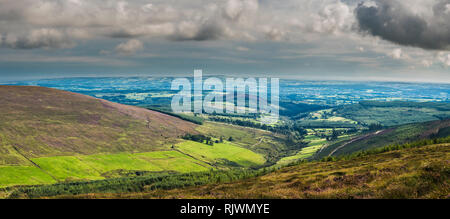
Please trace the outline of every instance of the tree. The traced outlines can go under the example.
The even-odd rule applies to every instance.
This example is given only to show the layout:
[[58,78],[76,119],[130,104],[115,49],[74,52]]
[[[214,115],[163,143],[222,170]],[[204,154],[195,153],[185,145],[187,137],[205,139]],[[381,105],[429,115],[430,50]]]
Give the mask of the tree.
[[338,138],[339,134],[339,132],[333,128],[332,133],[331,139],[334,140]]
[[374,123],[369,125],[369,130],[371,131],[383,129],[383,126],[381,124],[377,123]]

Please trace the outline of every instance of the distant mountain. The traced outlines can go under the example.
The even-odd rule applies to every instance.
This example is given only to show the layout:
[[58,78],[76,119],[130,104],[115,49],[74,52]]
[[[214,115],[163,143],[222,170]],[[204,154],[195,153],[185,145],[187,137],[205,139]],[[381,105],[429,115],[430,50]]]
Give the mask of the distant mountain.
[[28,158],[47,156],[104,153],[131,152],[140,152],[166,149],[179,140],[181,136],[188,132],[195,132],[195,124],[161,113],[137,107],[124,105],[75,93],[48,88],[29,86],[0,86],[0,165],[29,163]]

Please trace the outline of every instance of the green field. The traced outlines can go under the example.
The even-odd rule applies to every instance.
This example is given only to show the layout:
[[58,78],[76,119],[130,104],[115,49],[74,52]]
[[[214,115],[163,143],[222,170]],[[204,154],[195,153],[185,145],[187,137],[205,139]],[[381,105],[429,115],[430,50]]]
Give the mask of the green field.
[[197,127],[196,130],[208,136],[216,138],[223,137],[225,140],[231,137],[235,140],[232,143],[236,145],[250,150],[259,154],[263,154],[268,163],[276,163],[279,159],[292,153],[292,151],[299,150],[303,145],[296,143],[287,142],[287,136],[259,129],[215,122],[206,122],[202,125]]
[[308,135],[304,140],[309,142],[307,146],[308,147],[303,148],[296,154],[292,156],[285,157],[281,159],[277,162],[277,165],[284,165],[293,162],[311,157],[325,144],[327,143],[327,140],[323,138],[320,138],[316,136],[312,135]]
[[337,115],[332,109],[327,109],[325,110],[321,110],[314,112],[309,113],[306,117],[296,121],[297,123],[298,124],[304,127],[317,128],[356,128],[361,127],[357,124],[358,122],[357,121]]
[[6,166],[0,167],[0,187],[15,185],[26,185],[55,183],[56,181],[91,180],[96,180],[110,177],[111,173],[119,170],[156,172],[169,171],[182,172],[180,173],[191,172],[206,171],[214,167],[176,151],[157,151],[159,152],[137,153],[104,154],[100,155],[64,156],[45,157],[32,159],[40,168],[33,166]]
[[13,185],[29,185],[46,184],[55,183],[58,182],[49,175],[44,172],[38,168],[34,166],[0,166],[0,188]]
[[72,156],[59,156],[35,158],[31,159],[37,166],[4,166],[0,166],[0,187],[16,185],[25,185],[48,184],[64,181],[95,180],[121,176],[119,171],[169,172],[168,171],[181,173],[205,171],[218,168],[222,169],[226,169],[230,167],[256,167],[264,164],[266,161],[263,156],[252,151],[238,146],[230,142],[218,143],[213,146],[190,141],[185,141],[174,146],[177,151],[161,151],[142,153],[127,153],[86,155]]
[[337,158],[333,161],[315,161],[296,163],[277,169],[253,171],[246,170],[212,171],[187,174],[177,174],[111,179],[90,182],[70,183],[60,183],[52,185],[34,186],[10,189],[4,191],[4,197],[15,198],[122,198],[128,199],[133,198],[143,199],[147,198],[192,199],[212,198],[231,199],[239,198],[250,199],[262,199],[266,198],[279,199],[305,198],[309,199],[322,198],[342,199],[393,198],[409,199],[416,198],[448,198],[450,187],[447,183],[450,177],[448,163],[450,152],[449,138],[437,139],[437,145],[430,140],[374,150],[369,153],[358,153],[348,156]]
[[212,146],[201,143],[190,141],[186,141],[176,145],[177,150],[190,155],[198,159],[214,165],[223,165],[241,167],[254,167],[262,165],[265,163],[265,158],[261,155],[244,148],[239,147],[232,143],[228,142],[221,143],[217,143]]

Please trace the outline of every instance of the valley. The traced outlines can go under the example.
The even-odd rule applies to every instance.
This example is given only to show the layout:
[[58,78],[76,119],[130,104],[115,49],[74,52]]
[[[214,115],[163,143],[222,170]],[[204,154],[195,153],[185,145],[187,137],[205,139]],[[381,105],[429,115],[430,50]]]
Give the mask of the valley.
[[[37,198],[42,197],[115,198],[288,198],[287,193],[293,193],[296,198],[388,197],[392,194],[374,192],[384,183],[401,180],[397,177],[372,175],[374,168],[380,171],[393,164],[392,173],[397,173],[399,165],[413,165],[401,174],[424,174],[419,159],[434,160],[445,167],[437,173],[447,178],[448,140],[450,125],[450,103],[442,95],[443,84],[438,94],[429,93],[428,97],[417,98],[405,92],[401,99],[384,101],[380,96],[392,94],[374,91],[361,85],[329,84],[329,89],[354,89],[351,93],[344,92],[338,97],[317,95],[329,101],[324,102],[311,96],[298,97],[294,86],[303,91],[317,88],[317,84],[308,82],[303,85],[297,85],[291,81],[281,81],[284,91],[280,105],[280,119],[276,124],[267,125],[260,122],[261,114],[196,114],[192,113],[178,114],[171,112],[169,102],[174,93],[166,86],[168,79],[152,79],[151,88],[144,93],[142,89],[149,89],[148,85],[136,78],[122,81],[122,89],[112,90],[107,87],[97,88],[94,84],[79,86],[87,82],[101,79],[70,79],[29,83],[51,87],[30,86],[25,83],[0,86],[0,197]],[[362,160],[358,157],[345,161],[343,157],[387,147],[396,147],[420,141],[427,141],[423,147],[426,152],[423,156],[415,152],[422,149],[407,147],[401,151],[409,160],[395,161],[390,159],[397,151],[370,155],[367,162],[358,167]],[[366,177],[369,173],[368,190],[358,181],[354,190],[346,187],[354,184],[335,185],[329,182],[353,180]],[[398,84],[388,92],[400,92],[417,86],[413,84]],[[442,197],[449,185],[444,184],[439,194],[427,191],[426,195],[416,197]],[[384,89],[393,84],[385,83],[375,89]],[[102,78],[109,83],[114,79]],[[347,96],[349,101],[339,102]],[[354,99],[356,94],[361,94],[359,99]]]

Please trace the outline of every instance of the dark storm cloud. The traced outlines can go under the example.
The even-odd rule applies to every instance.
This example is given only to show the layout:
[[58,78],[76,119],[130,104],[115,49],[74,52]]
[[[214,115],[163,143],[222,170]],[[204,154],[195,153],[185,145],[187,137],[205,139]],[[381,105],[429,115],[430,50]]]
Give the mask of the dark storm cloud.
[[411,9],[395,0],[378,0],[376,6],[368,5],[361,3],[356,7],[355,11],[360,30],[367,32],[375,36],[378,36],[386,40],[402,45],[418,47],[426,49],[441,50],[446,50],[450,49],[450,0],[442,0],[437,2],[433,7],[431,16],[421,16],[411,11]]
[[179,33],[169,37],[170,40],[177,41],[199,41],[216,40],[222,37],[223,37],[224,33],[223,28],[218,24],[206,24],[208,25],[201,26],[194,34],[183,32],[179,32]]
[[108,36],[112,38],[134,38],[142,36],[144,34],[137,34],[128,32],[130,31],[124,30],[117,30],[119,31],[114,31],[110,33],[106,34],[106,36]]

